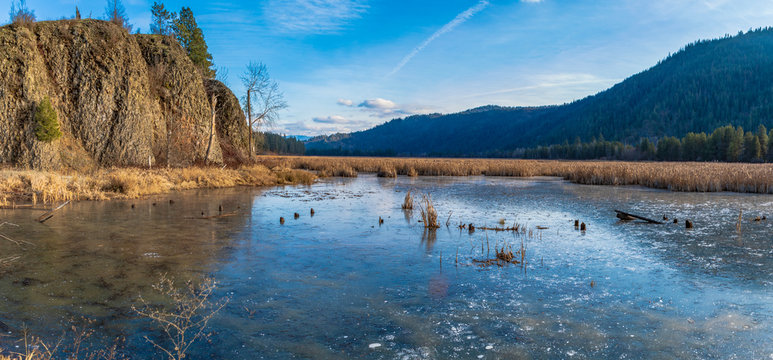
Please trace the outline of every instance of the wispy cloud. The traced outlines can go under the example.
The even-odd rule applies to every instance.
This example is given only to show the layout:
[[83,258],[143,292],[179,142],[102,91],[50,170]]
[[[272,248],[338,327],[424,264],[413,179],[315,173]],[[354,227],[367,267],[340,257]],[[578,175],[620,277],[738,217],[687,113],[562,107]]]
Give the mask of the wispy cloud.
[[459,14],[451,21],[438,30],[420,44],[401,60],[399,64],[386,76],[391,76],[399,71],[414,57],[425,48],[433,41],[439,37],[453,30],[453,29],[466,21],[489,5],[488,0],[480,0],[476,5]]
[[338,98],[337,104],[340,105],[350,107],[352,107],[354,103],[352,100],[348,99],[340,98],[339,100]]
[[313,122],[327,124],[343,124],[348,122],[348,121],[345,117],[337,115],[331,115],[333,116],[318,117],[314,117],[312,120]]
[[[314,135],[337,133],[340,132],[344,133],[363,130],[371,127],[375,124],[369,121],[359,120],[346,120],[340,123],[317,122],[316,119],[310,123],[303,121],[291,122],[282,124],[274,130],[284,134],[315,136]],[[326,117],[322,117],[321,119],[328,118]]]
[[360,17],[367,10],[367,6],[363,0],[269,0],[264,4],[263,13],[267,21],[273,23],[277,32],[290,33],[317,33],[334,32],[340,30],[349,22]]
[[374,116],[385,118],[386,117],[391,117],[403,115],[410,115],[411,113],[401,108],[393,101],[381,98],[363,100],[357,107],[360,108]]
[[473,98],[510,93],[514,93],[542,89],[560,87],[565,87],[581,85],[598,84],[613,84],[618,82],[622,79],[601,78],[591,74],[573,74],[554,74],[538,75],[533,77],[533,84],[519,87],[507,88],[485,92],[466,95],[465,98]]

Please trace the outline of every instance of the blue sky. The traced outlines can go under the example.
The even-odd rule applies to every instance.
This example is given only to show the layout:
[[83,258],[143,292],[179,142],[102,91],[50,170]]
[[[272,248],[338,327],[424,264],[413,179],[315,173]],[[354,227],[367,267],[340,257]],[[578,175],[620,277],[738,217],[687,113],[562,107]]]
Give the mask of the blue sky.
[[[287,134],[310,135],[361,130],[406,115],[436,112],[449,113],[484,105],[527,106],[565,103],[601,91],[629,76],[652,66],[658,61],[693,40],[719,37],[747,29],[773,25],[773,0],[483,0],[404,1],[400,0],[346,0],[180,1],[163,1],[168,8],[191,7],[204,34],[217,67],[228,71],[228,84],[239,96],[243,89],[238,78],[249,61],[263,61],[283,91],[289,106],[270,130]],[[40,20],[72,16],[76,4],[84,16],[103,17],[105,0],[26,0]],[[152,0],[123,0],[131,23],[147,33]],[[8,10],[11,1],[0,0]]]

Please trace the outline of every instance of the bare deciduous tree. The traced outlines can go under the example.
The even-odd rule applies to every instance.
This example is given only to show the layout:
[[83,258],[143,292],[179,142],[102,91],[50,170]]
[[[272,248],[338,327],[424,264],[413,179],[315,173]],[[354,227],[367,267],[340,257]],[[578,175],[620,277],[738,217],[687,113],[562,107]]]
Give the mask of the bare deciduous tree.
[[266,65],[261,62],[250,62],[241,78],[247,93],[244,99],[244,110],[247,116],[249,132],[249,150],[251,159],[254,152],[253,145],[253,133],[262,126],[273,124],[278,118],[280,111],[288,107],[282,92],[280,91],[277,83],[270,78]]
[[35,22],[36,18],[33,11],[28,8],[26,4],[26,0],[13,0],[11,4],[10,17],[10,21],[14,24],[29,25]]
[[209,164],[209,159],[215,132],[216,114],[217,96],[213,94],[211,98],[211,109],[212,115],[210,125],[210,131],[207,149],[206,150],[205,160],[205,164]]
[[107,0],[107,5],[105,9],[105,13],[107,20],[125,28],[127,32],[131,32],[132,26],[128,21],[128,17],[124,6],[121,0]]

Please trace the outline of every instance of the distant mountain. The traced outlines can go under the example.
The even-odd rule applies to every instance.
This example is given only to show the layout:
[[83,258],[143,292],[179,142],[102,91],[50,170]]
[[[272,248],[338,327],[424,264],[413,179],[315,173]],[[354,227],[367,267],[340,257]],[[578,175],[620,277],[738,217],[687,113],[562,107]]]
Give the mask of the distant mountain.
[[289,139],[292,138],[293,138],[299,141],[306,141],[312,138],[311,136],[299,135],[284,135],[284,137]]
[[641,137],[683,136],[689,132],[711,131],[716,128],[729,124],[753,131],[760,124],[773,128],[773,29],[765,28],[719,39],[699,41],[688,45],[677,53],[669,56],[653,67],[631,77],[607,90],[569,104],[539,107],[510,107],[486,106],[452,114],[419,115],[393,120],[365,131],[312,138],[306,144],[307,154],[361,154],[479,156],[508,155],[515,149],[572,142],[577,138],[585,142],[595,137],[637,144]]

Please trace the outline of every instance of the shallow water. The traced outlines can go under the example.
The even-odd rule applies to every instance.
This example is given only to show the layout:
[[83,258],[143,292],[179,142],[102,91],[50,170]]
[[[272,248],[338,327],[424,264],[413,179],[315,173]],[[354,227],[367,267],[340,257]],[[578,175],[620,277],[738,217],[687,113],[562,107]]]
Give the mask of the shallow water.
[[[71,318],[93,318],[98,340],[125,336],[124,349],[139,359],[155,353],[143,336],[159,337],[149,322],[136,317],[130,307],[164,273],[179,279],[213,277],[218,281],[217,298],[229,298],[229,303],[211,322],[212,337],[192,347],[191,358],[462,358],[773,358],[773,220],[753,222],[754,216],[773,215],[773,198],[767,195],[678,193],[633,187],[582,186],[554,179],[523,179],[488,177],[434,177],[386,179],[365,175],[355,179],[327,179],[310,187],[246,188],[177,193],[139,201],[83,202],[69,205],[43,225],[33,222],[39,212],[28,210],[0,210],[0,218],[20,226],[0,228],[3,234],[35,244],[22,248],[0,239],[0,258],[13,254],[22,256],[0,275],[0,320],[13,330],[0,344],[8,348],[23,326],[44,337],[55,337]],[[434,232],[424,232],[417,210],[406,213],[399,207],[406,192],[431,193],[442,227]],[[473,261],[494,257],[494,247],[511,244],[514,252],[524,246],[526,264],[482,267]],[[613,208],[653,217],[678,218],[681,224],[656,225],[618,222]],[[459,222],[499,227],[499,219],[526,226],[532,233],[459,230]],[[208,220],[186,218],[218,214],[218,205],[237,216]],[[589,225],[585,233],[574,229],[574,218]],[[739,209],[745,209],[740,233],[736,228]],[[693,220],[695,229],[685,229],[683,219]]]

